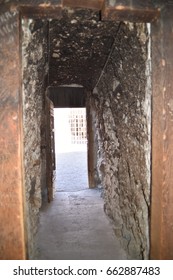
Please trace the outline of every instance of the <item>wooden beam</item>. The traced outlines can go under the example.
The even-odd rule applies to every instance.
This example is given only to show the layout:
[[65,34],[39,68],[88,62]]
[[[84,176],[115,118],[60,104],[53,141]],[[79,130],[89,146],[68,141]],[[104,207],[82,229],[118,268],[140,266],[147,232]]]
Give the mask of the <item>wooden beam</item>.
[[20,22],[18,12],[10,12],[8,9],[5,13],[0,13],[0,72],[0,124],[0,179],[0,259],[11,260],[26,259],[25,238],[24,230],[25,226],[24,221],[23,170],[23,158],[22,119],[21,85],[20,74],[21,67],[20,62],[20,53],[19,30]]
[[161,13],[161,19],[151,25],[152,43],[152,69],[153,75],[152,79],[153,91],[153,106],[152,119],[152,188],[151,211],[151,259],[173,259],[173,81],[172,77],[173,69],[173,58],[172,54],[173,38],[173,23],[172,19],[173,11],[173,5],[165,5],[165,6]]
[[83,8],[97,10],[101,10],[104,2],[106,0],[74,0],[76,1],[72,0],[63,0],[63,7],[81,8]]
[[34,18],[32,19],[41,18],[50,18],[54,19],[59,18],[61,17],[62,9],[62,0],[56,0],[58,1],[52,0],[48,2],[50,3],[45,3],[48,1],[41,0],[37,0],[33,2],[32,0],[27,1],[23,0],[18,4],[18,8],[22,14],[23,17]]
[[50,19],[48,18],[54,19],[61,18],[62,12],[62,6],[58,6],[58,5],[56,6],[19,6],[19,9],[23,17],[28,18],[37,19],[41,18],[44,19]]
[[10,4],[12,7],[17,6],[21,6],[19,5],[26,6],[46,6],[48,7],[54,5],[56,6],[61,5],[63,0],[48,0],[50,1],[44,0],[19,0],[21,1],[17,0],[11,0],[9,1],[4,1],[4,4]]
[[[59,18],[61,15],[61,10],[66,7],[75,8],[93,9],[94,10],[102,11],[102,20],[120,21],[143,22],[151,22],[155,20],[159,17],[160,11],[158,7],[154,7],[151,0],[106,0],[60,0],[51,0],[48,2],[44,0],[37,0],[33,1],[31,0],[25,1],[27,0],[21,0],[20,2],[12,1],[4,5],[10,9],[18,9],[22,12],[23,16],[31,18]],[[3,9],[3,5],[1,5],[1,10]]]
[[86,110],[87,112],[87,136],[88,144],[87,149],[88,149],[87,153],[88,163],[88,180],[89,188],[93,188],[97,187],[96,176],[95,177],[97,168],[96,166],[97,162],[96,157],[97,151],[95,145],[96,147],[95,139],[94,122],[92,112],[93,110],[91,101],[90,101],[88,97]]
[[132,1],[126,0],[108,0],[103,7],[102,12],[102,20],[117,21],[141,22],[152,22],[158,18],[160,13],[159,9],[154,7],[149,0],[144,1],[138,0],[130,0]]
[[42,8],[46,9],[55,7],[64,7],[79,8],[83,8],[97,10],[101,10],[104,2],[106,0],[52,0],[48,1],[40,0],[34,0],[36,1],[31,0],[25,1],[27,0],[22,0],[18,3],[14,4],[16,2],[10,4],[12,8],[13,7],[25,7],[29,9],[32,8]]
[[25,1],[27,0],[21,0],[20,2],[12,1],[5,4],[0,5],[1,12],[8,9],[10,11],[18,11],[21,13],[22,17],[36,19],[42,18],[49,19],[49,18],[53,19],[60,18],[62,13],[62,0],[52,0],[48,2],[50,3],[45,3],[48,1],[41,0],[37,0],[33,1],[31,0]]

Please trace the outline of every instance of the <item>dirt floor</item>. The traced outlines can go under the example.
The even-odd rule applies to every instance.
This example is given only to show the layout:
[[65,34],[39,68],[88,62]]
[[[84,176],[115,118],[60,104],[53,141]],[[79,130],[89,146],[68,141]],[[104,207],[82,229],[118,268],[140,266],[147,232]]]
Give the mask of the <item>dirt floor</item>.
[[53,202],[44,206],[41,211],[40,219],[40,223],[38,235],[38,243],[39,253],[37,259],[51,260],[102,260],[110,259],[111,260],[126,259],[126,254],[121,248],[119,242],[114,233],[112,224],[104,212],[103,207],[103,199],[101,196],[101,189],[88,189],[86,159],[86,152],[72,152],[70,153],[57,154],[57,162],[59,162],[59,169],[57,169],[57,176],[55,197]]

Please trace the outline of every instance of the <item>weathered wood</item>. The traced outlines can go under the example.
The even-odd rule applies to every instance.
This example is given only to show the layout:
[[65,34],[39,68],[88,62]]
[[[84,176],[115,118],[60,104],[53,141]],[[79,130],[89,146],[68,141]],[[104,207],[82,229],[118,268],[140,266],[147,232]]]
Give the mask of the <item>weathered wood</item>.
[[[11,0],[11,1],[6,3],[5,6],[11,9],[19,9],[22,13],[23,16],[33,18],[56,18],[60,17],[62,9],[67,7],[76,8],[83,8],[97,10],[102,10],[102,20],[120,21],[143,22],[151,22],[158,18],[160,13],[159,8],[154,6],[150,0],[143,1],[141,0],[107,0],[109,1],[101,0],[75,0],[77,1],[71,0],[51,0],[48,2],[44,0],[21,0],[20,2]],[[1,10],[3,9],[4,5],[1,4]]]
[[20,67],[19,36],[19,16],[17,12],[6,11],[6,12],[0,15],[0,101],[0,172],[1,176],[0,177],[0,259],[25,259],[25,248],[24,219],[23,176],[23,156],[22,149],[23,145],[22,136],[22,119],[21,115],[22,111],[21,96]]
[[92,104],[91,99],[90,101],[88,97],[86,106],[87,105],[86,109],[87,115],[87,129],[88,151],[87,155],[88,159],[88,180],[89,188],[93,188],[97,187],[98,182],[97,173],[97,145],[95,137],[95,126],[93,116],[94,111],[92,107]]
[[105,0],[74,0],[76,1],[72,0],[64,0],[63,2],[63,6],[66,7],[81,8],[101,10],[102,7]]
[[159,9],[154,7],[151,3],[151,1],[131,0],[133,1],[125,0],[116,0],[112,1],[108,0],[105,4],[102,10],[102,20],[122,21],[137,22],[151,22],[155,20],[159,17],[160,11]]
[[173,11],[173,6],[165,6],[161,14],[161,20],[152,24],[152,68],[153,76],[152,80],[153,88],[153,102],[152,125],[152,197],[151,204],[152,208],[151,217],[151,259],[173,259],[173,82],[172,78],[173,68],[173,58],[172,54],[173,38],[173,23],[172,19]]
[[46,6],[48,7],[52,5],[59,5],[61,4],[63,0],[49,0],[51,1],[43,0],[7,0],[9,1],[5,0],[0,0],[0,5],[11,5],[11,7],[20,6],[20,5],[31,6]]
[[20,6],[19,9],[22,14],[23,18],[24,17],[35,19],[41,18],[44,19],[44,18],[47,19],[49,18],[54,19],[60,18],[62,13],[62,7],[57,5],[58,6],[51,6],[49,7],[45,6],[41,7],[29,6]]
[[48,4],[47,1],[41,0],[36,0],[32,1],[32,0],[27,1],[23,0],[18,4],[18,8],[21,12],[23,17],[34,18],[59,18],[61,17],[62,5],[62,0],[57,0],[59,1],[51,0]]
[[60,18],[63,4],[62,3],[63,0],[52,0],[47,3],[47,1],[43,0],[22,0],[20,1],[12,0],[4,4],[0,4],[0,9],[2,12],[7,9],[9,10],[16,11],[20,11],[22,15],[22,17],[33,18],[33,19],[40,18],[54,18],[52,19]]
[[[105,0],[57,0],[52,0],[48,1],[42,0],[22,0],[19,2],[15,0],[12,0],[6,4],[9,7],[22,9],[26,14],[27,15],[31,15],[32,17],[32,12],[37,15],[41,12],[41,14],[50,11],[49,16],[50,16],[52,12],[52,16],[55,16],[55,10],[61,7],[81,8],[91,9],[96,10],[101,10],[102,7]],[[36,10],[36,11],[33,10],[37,9]]]
[[54,170],[55,158],[54,149],[54,145],[52,137],[53,137],[53,124],[54,120],[53,111],[54,107],[52,102],[47,96],[46,98],[46,140],[47,145],[46,150],[46,176],[47,186],[48,202],[51,202],[53,199],[53,192],[54,192],[53,188]]

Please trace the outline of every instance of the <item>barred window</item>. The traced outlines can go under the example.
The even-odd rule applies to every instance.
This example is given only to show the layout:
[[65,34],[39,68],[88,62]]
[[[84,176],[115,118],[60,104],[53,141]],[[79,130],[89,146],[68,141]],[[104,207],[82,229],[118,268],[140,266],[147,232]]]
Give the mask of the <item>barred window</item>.
[[86,122],[86,109],[84,108],[71,108],[69,114],[69,120],[71,131],[71,143],[74,144],[85,144],[87,143],[87,139]]

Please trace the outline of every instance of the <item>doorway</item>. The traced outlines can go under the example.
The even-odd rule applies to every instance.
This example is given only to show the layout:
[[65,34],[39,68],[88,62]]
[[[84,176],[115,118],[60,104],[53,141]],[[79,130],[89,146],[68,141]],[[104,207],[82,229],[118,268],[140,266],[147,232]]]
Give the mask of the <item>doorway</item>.
[[86,112],[86,108],[54,108],[54,118],[55,138],[56,170],[55,191],[73,191],[82,190],[88,188],[87,148],[87,133]]
[[[21,178],[23,177],[23,157],[21,145],[25,136],[25,149],[28,138],[30,141],[30,145],[24,152],[31,150],[32,152],[28,152],[28,158],[25,164],[25,171],[27,207],[26,212],[29,221],[26,222],[30,231],[28,234],[29,245],[33,243],[33,238],[37,221],[31,219],[38,213],[41,201],[39,188],[40,184],[38,174],[41,169],[38,166],[40,162],[40,141],[37,145],[33,145],[35,139],[29,133],[35,129],[36,140],[40,140],[40,119],[36,123],[35,118],[39,116],[37,103],[41,100],[38,93],[44,92],[44,83],[34,82],[34,73],[37,78],[37,67],[43,69],[43,73],[46,73],[47,65],[43,59],[44,47],[42,50],[42,43],[47,41],[38,39],[33,45],[29,40],[37,37],[31,35],[38,31],[41,26],[44,30],[39,34],[47,36],[48,32],[45,32],[45,26],[41,24],[37,21],[37,26],[33,29],[34,23],[30,20],[32,25],[28,34],[27,42],[30,44],[28,49],[34,50],[33,46],[35,45],[37,49],[37,55],[25,56],[25,67],[30,78],[30,84],[26,79],[24,87],[29,94],[25,95],[29,98],[34,91],[35,101],[26,102],[26,109],[31,108],[32,115],[28,114],[28,117],[21,121],[22,110],[21,101],[20,57],[19,24],[19,7],[21,16],[30,17],[36,16],[40,18],[60,15],[59,7],[53,5],[47,8],[40,6],[21,6],[18,4],[17,9],[10,12],[9,6],[4,6],[9,12],[5,18],[3,14],[5,10],[1,10],[2,20],[1,44],[2,48],[1,57],[4,62],[2,65],[2,88],[1,92],[3,103],[3,112],[1,116],[2,132],[2,148],[3,152],[2,161],[4,173],[1,190],[6,194],[1,202],[5,210],[1,213],[4,232],[1,239],[8,249],[2,250],[1,255],[10,257],[21,258],[25,257],[23,226],[23,199],[22,194],[23,186]],[[152,36],[153,92],[153,118],[152,122],[153,126],[152,161],[152,205],[153,209],[151,219],[152,224],[151,233],[152,257],[158,258],[171,256],[170,246],[172,245],[172,240],[169,234],[171,225],[170,220],[172,208],[171,207],[171,200],[167,198],[167,202],[163,208],[163,199],[166,192],[170,198],[172,193],[170,160],[172,155],[171,136],[171,104],[171,99],[172,85],[169,73],[171,73],[170,63],[172,50],[171,45],[172,12],[170,0],[163,6],[159,4],[150,10],[145,5],[141,7],[141,12],[137,9],[132,9],[132,5],[127,5],[127,14],[125,15],[117,6],[111,7],[106,4],[104,9],[100,14],[106,18],[111,14],[112,21],[118,13],[120,20],[132,20],[151,21],[155,19],[161,9],[161,18],[152,25]],[[24,126],[28,120],[33,120],[33,126],[26,131],[24,136],[20,127],[23,122]],[[11,221],[6,224],[5,214],[11,217]],[[11,211],[11,201],[14,201],[15,211]],[[14,66],[13,71],[10,71],[8,60]],[[54,52],[52,57],[60,57],[59,52]],[[15,192],[11,192],[10,186],[15,186]],[[9,25],[11,32],[4,32]],[[122,69],[122,64],[119,64],[119,73]],[[33,111],[32,104],[35,105],[37,109]],[[165,120],[168,128],[165,133],[165,131]],[[9,227],[12,234],[9,239]],[[43,75],[38,75],[42,80]],[[136,74],[142,72],[136,70]],[[41,143],[42,149],[45,145]],[[16,244],[15,239],[18,245],[16,250]],[[88,7],[88,2],[84,7]],[[129,45],[131,50],[131,45],[129,40]],[[134,8],[137,6],[133,3]],[[100,4],[98,9],[101,10]],[[72,23],[78,22],[73,20]],[[95,20],[91,21],[95,24]],[[162,240],[165,240],[164,245]],[[130,30],[132,26],[130,23]],[[165,217],[163,224],[163,217]]]
[[121,247],[118,240],[113,231],[112,225],[105,215],[103,205],[102,190],[99,188],[89,188],[88,179],[88,170],[87,165],[88,154],[87,131],[88,125],[86,119],[86,108],[54,108],[54,127],[55,143],[56,165],[55,193],[53,201],[49,204],[43,206],[40,215],[40,225],[38,233],[38,243],[39,253],[36,259],[57,259],[65,260],[88,259],[94,260],[105,259],[126,259],[127,257],[125,252]]

